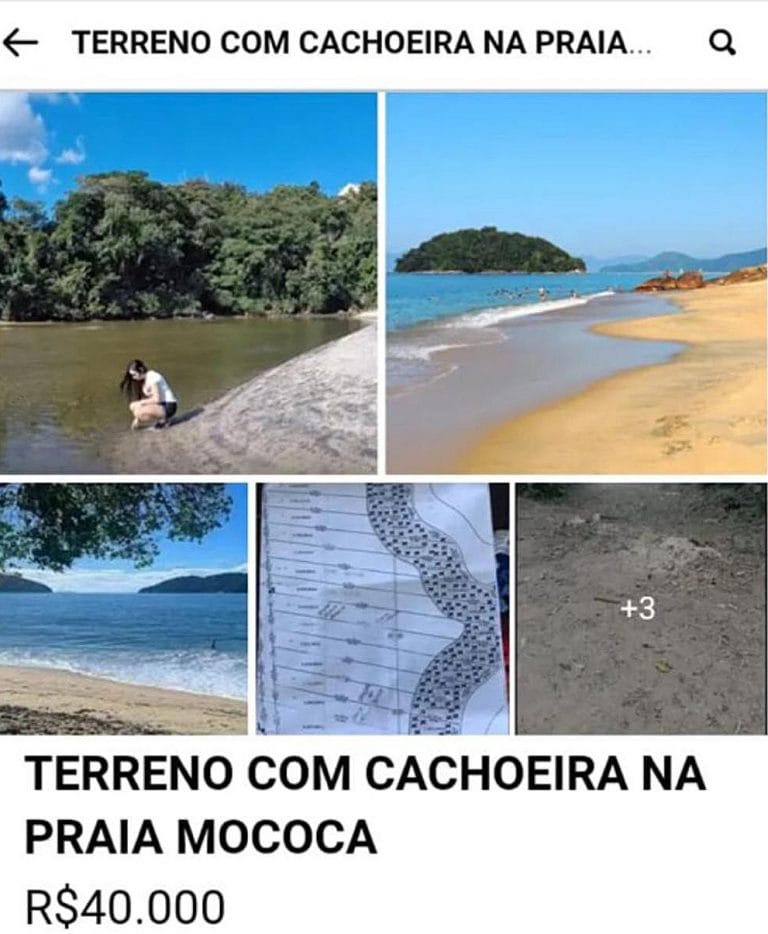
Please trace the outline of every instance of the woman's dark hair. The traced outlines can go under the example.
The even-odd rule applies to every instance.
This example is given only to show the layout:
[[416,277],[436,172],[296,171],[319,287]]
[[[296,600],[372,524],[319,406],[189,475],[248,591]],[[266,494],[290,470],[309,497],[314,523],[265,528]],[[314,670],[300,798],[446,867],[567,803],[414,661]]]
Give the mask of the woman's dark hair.
[[147,372],[148,368],[142,360],[138,359],[134,359],[129,362],[120,384],[120,391],[124,393],[131,401],[135,401],[141,398],[142,394],[141,389],[141,381],[135,380],[130,373],[134,372],[143,375]]

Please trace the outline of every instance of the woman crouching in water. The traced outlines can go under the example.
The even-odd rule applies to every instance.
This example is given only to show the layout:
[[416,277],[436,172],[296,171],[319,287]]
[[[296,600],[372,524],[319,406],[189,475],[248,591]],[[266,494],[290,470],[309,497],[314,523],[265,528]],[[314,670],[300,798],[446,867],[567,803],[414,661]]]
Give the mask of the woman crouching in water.
[[177,399],[166,379],[158,372],[147,367],[142,360],[134,359],[128,365],[120,385],[121,389],[129,399],[129,408],[133,416],[132,429],[138,429],[152,424],[156,428],[164,428],[177,411]]

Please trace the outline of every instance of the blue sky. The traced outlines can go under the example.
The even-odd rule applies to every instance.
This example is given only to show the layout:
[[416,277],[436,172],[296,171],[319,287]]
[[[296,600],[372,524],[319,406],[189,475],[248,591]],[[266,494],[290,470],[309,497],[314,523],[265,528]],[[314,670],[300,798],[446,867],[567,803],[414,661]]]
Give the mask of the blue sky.
[[388,252],[399,253],[442,231],[488,225],[544,237],[577,255],[610,257],[621,254],[651,255],[664,250],[679,250],[703,258],[765,246],[766,102],[762,94],[501,94],[396,94],[387,98]]
[[345,184],[376,178],[376,100],[373,94],[151,94],[33,94],[3,91],[0,95],[0,177],[5,195],[41,200],[50,206],[76,184],[76,176],[114,170],[140,169],[162,182],[175,183],[191,178],[238,182],[251,190],[264,191],[278,184],[305,184],[316,180],[327,194],[336,194]]
[[232,500],[232,510],[226,524],[209,535],[200,543],[171,541],[163,537],[157,539],[160,550],[159,556],[150,568],[137,570],[130,561],[103,561],[88,559],[77,560],[69,571],[59,573],[24,567],[14,568],[30,579],[45,583],[57,592],[135,592],[140,588],[180,574],[204,574],[226,571],[245,571],[247,567],[247,486],[243,484],[227,484],[227,490]]

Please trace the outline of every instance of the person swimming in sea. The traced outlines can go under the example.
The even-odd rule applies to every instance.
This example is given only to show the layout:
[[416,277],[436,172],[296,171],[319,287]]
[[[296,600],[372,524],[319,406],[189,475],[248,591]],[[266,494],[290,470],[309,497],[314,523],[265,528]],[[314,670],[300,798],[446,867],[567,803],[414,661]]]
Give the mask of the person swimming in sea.
[[176,413],[179,403],[168,382],[162,374],[147,367],[141,359],[135,359],[129,362],[120,385],[121,391],[125,393],[129,400],[129,408],[133,418],[131,429],[138,429],[152,425],[155,428],[164,428]]

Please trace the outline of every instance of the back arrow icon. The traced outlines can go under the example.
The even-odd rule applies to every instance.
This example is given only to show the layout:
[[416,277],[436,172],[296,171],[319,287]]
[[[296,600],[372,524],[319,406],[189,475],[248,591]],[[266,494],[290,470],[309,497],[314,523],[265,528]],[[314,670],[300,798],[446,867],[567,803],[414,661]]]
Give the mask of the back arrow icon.
[[15,57],[19,57],[20,53],[17,51],[16,46],[21,45],[34,45],[39,44],[39,40],[23,39],[17,39],[16,37],[19,32],[19,28],[17,27],[3,40],[3,44]]

